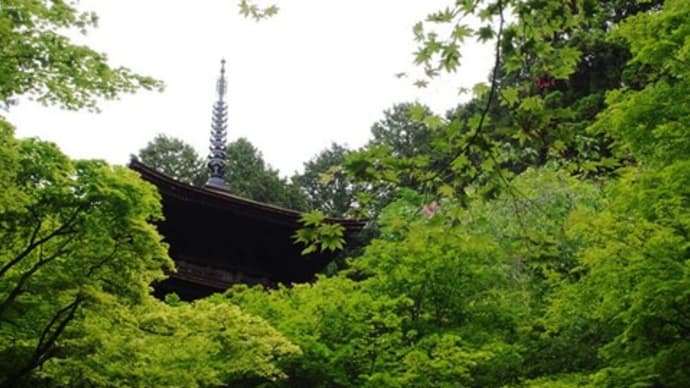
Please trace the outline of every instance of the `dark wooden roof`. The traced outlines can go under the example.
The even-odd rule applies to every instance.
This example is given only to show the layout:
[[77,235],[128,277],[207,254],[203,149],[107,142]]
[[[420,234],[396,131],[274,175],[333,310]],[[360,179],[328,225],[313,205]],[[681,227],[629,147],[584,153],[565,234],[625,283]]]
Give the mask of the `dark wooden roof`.
[[[292,226],[300,226],[299,220],[303,213],[298,211],[256,201],[233,194],[229,191],[213,187],[196,187],[176,180],[142,163],[136,159],[131,159],[129,166],[132,170],[136,171],[147,181],[155,185],[159,190],[184,200],[201,204],[205,206],[211,206],[226,209],[253,216],[274,223],[280,223]],[[326,221],[340,224],[350,231],[359,231],[364,227],[365,221],[329,217]]]
[[[306,256],[301,255],[302,246],[294,243],[294,234],[301,225],[299,221],[302,213],[238,196],[222,189],[206,187],[195,187],[178,181],[158,172],[135,159],[128,165],[146,180],[156,186],[161,196],[165,220],[158,224],[158,228],[170,247],[170,255],[177,264],[178,272],[171,274],[170,279],[156,286],[159,295],[173,290],[188,300],[224,289],[235,283],[262,284],[270,286],[280,283],[288,284],[309,281],[329,262],[333,255],[328,253],[319,253]],[[347,243],[353,243],[364,226],[364,221],[330,218],[328,222],[336,222],[345,228],[345,235]]]

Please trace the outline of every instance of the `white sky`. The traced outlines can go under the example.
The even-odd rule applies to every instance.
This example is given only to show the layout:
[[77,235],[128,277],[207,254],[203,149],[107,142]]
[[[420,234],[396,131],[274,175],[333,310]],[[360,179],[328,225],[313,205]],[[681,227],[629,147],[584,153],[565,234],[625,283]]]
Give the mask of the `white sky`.
[[99,158],[114,163],[124,163],[158,133],[179,137],[194,146],[200,154],[206,155],[215,85],[222,56],[227,60],[229,119],[229,141],[244,136],[261,150],[266,161],[286,175],[302,168],[301,164],[335,141],[357,148],[368,141],[370,126],[382,117],[382,111],[397,102],[420,101],[440,114],[466,98],[458,96],[458,89],[485,81],[492,62],[490,49],[471,44],[463,50],[464,63],[458,74],[435,81],[425,90],[410,85],[414,78],[398,79],[393,74],[400,72],[414,72],[412,26],[429,12],[449,4],[450,0],[354,0],[342,1],[308,0],[280,1],[281,11],[274,18],[257,23],[237,15],[237,0],[172,1],[156,0],[82,0],[80,8],[94,11],[100,16],[100,26],[83,39],[88,45],[107,53],[113,65],[125,65],[138,72],[163,80],[166,84],[165,92],[144,92],[123,96],[120,101],[102,102],[101,113],[63,111],[55,107],[43,107],[24,98],[7,115],[21,137],[34,136],[55,142],[69,155],[76,158]]

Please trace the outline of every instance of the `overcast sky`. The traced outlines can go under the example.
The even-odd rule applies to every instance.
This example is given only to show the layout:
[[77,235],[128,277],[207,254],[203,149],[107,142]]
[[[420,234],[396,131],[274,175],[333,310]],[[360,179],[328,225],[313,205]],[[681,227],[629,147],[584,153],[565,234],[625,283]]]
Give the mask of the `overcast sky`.
[[382,117],[382,111],[397,102],[420,101],[440,114],[467,98],[458,96],[458,89],[485,81],[492,62],[489,48],[471,45],[463,49],[464,65],[456,75],[439,79],[423,90],[411,85],[413,79],[398,79],[393,75],[400,72],[414,72],[412,26],[429,12],[448,4],[452,0],[356,0],[340,1],[306,0],[280,1],[281,12],[273,18],[259,23],[239,17],[236,0],[174,1],[168,0],[82,0],[80,8],[95,11],[100,17],[99,27],[82,39],[89,45],[108,54],[111,64],[127,66],[136,71],[163,80],[167,86],[163,92],[141,92],[101,104],[102,113],[66,112],[54,107],[42,107],[24,98],[7,113],[19,136],[35,136],[56,142],[69,155],[76,158],[101,158],[113,163],[124,163],[158,133],[178,137],[190,143],[204,156],[207,152],[212,107],[221,57],[227,60],[229,119],[229,141],[245,136],[261,150],[266,160],[286,176],[302,168],[302,163],[333,142],[344,143],[357,148],[368,140],[370,125]]

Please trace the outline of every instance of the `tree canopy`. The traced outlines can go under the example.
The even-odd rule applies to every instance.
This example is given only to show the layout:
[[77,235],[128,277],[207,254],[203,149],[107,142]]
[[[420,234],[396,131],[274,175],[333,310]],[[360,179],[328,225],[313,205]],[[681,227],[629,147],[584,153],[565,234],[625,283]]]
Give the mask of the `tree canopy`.
[[138,158],[145,164],[179,181],[197,186],[202,186],[206,183],[208,176],[207,169],[203,159],[199,156],[193,147],[179,139],[159,134],[142,149],[138,152]]
[[356,204],[356,196],[360,188],[353,180],[348,177],[343,168],[346,157],[350,152],[345,146],[333,143],[330,147],[322,151],[310,160],[304,163],[304,172],[293,175],[292,182],[300,188],[306,195],[310,209],[321,211],[330,216],[342,217],[351,212]]
[[227,145],[226,150],[228,161],[226,167],[226,182],[233,192],[251,199],[284,207],[297,210],[304,210],[306,206],[306,201],[300,190],[284,178],[280,176],[278,172],[265,162],[260,151],[245,138],[240,138]]
[[152,298],[150,285],[174,268],[161,237],[151,223],[162,216],[158,192],[126,167],[111,167],[100,161],[72,161],[60,152],[55,145],[34,139],[16,140],[10,125],[0,120],[3,168],[2,185],[4,195],[0,204],[0,239],[4,242],[0,251],[0,385],[9,387],[39,385],[52,386],[112,385],[149,386],[180,384],[187,386],[213,386],[262,382],[286,378],[276,361],[298,354],[300,350],[259,318],[251,316],[217,298],[188,304],[172,296],[164,303]]
[[[225,292],[188,303],[171,294],[162,301],[149,296],[151,282],[173,269],[160,235],[150,223],[162,215],[156,191],[129,170],[97,161],[71,161],[52,144],[33,139],[16,139],[10,124],[0,120],[0,334],[0,384],[7,386],[237,386],[314,387],[684,387],[690,385],[690,66],[690,6],[686,0],[626,0],[565,2],[558,0],[453,1],[412,30],[420,46],[415,56],[425,75],[419,86],[460,65],[460,45],[470,37],[493,44],[496,62],[487,84],[476,86],[472,99],[440,116],[418,104],[398,105],[377,124],[372,142],[354,153],[335,145],[311,161],[304,175],[311,201],[347,203],[347,192],[320,185],[340,178],[341,189],[360,187],[367,193],[386,193],[385,205],[372,212],[378,233],[339,268],[304,285],[280,285],[273,289],[236,285]],[[227,148],[236,167],[228,178],[231,188],[248,191],[256,184],[266,196],[282,191],[260,181],[282,182],[253,146],[244,139]],[[319,227],[326,215],[314,212],[304,217],[309,227],[296,235],[314,245],[337,236]],[[260,18],[276,12],[242,1],[243,13]],[[377,203],[359,195],[354,201],[362,208]],[[478,27],[465,24],[469,16],[481,21]],[[266,174],[246,176],[241,168]]]
[[[414,28],[421,44],[418,59],[432,78],[440,71],[452,71],[459,62],[458,44],[471,35],[496,42],[496,65],[488,85],[475,88],[475,99],[444,116],[416,117],[436,128],[424,157],[392,158],[372,147],[353,155],[346,166],[355,177],[401,186],[399,177],[412,177],[419,182],[418,193],[403,189],[378,219],[380,233],[343,273],[308,286],[269,292],[239,288],[228,295],[243,307],[268,319],[304,350],[304,358],[285,385],[320,386],[564,386],[686,386],[690,381],[687,354],[690,322],[688,239],[688,132],[687,91],[689,6],[685,1],[556,2],[461,2],[429,17],[426,24],[452,23],[452,37],[444,41],[424,23]],[[475,31],[461,23],[464,14],[477,14],[487,23]],[[342,311],[330,311],[332,301],[341,301]],[[508,11],[516,18],[506,22]],[[410,109],[412,119],[420,109]]]

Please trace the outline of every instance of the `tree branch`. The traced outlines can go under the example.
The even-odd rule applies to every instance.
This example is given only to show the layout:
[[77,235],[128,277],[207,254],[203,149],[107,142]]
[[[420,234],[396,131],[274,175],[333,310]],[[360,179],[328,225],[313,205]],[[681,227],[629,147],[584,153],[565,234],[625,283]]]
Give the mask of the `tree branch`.
[[[35,248],[57,236],[74,233],[74,230],[67,230],[74,222],[83,209],[80,205],[75,210],[66,222],[58,228],[44,237],[38,240],[34,240],[36,236],[32,237],[30,244],[18,255],[0,269],[0,277],[4,275],[6,272],[32,252]],[[39,228],[34,230],[34,234],[38,234],[37,233]]]
[[[495,98],[498,88],[498,76],[500,69],[502,56],[501,51],[501,43],[505,21],[503,11],[503,5],[502,0],[498,0],[497,4],[499,19],[499,26],[496,38],[496,42],[494,52],[495,59],[491,79],[491,84],[488,99],[482,111],[477,127],[475,131],[460,150],[452,155],[451,162],[461,155],[466,154],[477,139],[484,128],[484,124]],[[422,183],[428,182],[439,177],[441,170],[440,169],[430,177],[424,180]]]
[[[17,386],[19,381],[32,371],[42,365],[49,357],[46,357],[55,343],[59,336],[63,333],[69,322],[73,320],[78,308],[84,300],[81,295],[77,295],[73,302],[58,311],[42,331],[35,349],[27,364],[19,369],[8,377],[0,386],[1,387],[12,387]],[[61,320],[62,316],[66,314],[65,318]],[[55,331],[51,329],[56,325]]]
[[460,154],[465,153],[469,150],[469,148],[479,135],[484,127],[484,123],[495,97],[498,87],[498,74],[500,70],[501,60],[501,42],[503,33],[503,29],[505,21],[503,13],[503,7],[502,0],[498,0],[497,3],[499,18],[499,27],[496,38],[495,53],[495,60],[493,69],[489,94],[487,102],[482,112],[476,131],[468,141]]
[[86,274],[86,278],[92,276],[94,272],[100,268],[113,258],[117,252],[120,245],[121,240],[116,240],[112,250],[111,253],[104,257],[101,261],[90,267]]
[[21,276],[17,284],[4,301],[0,302],[0,317],[4,313],[11,303],[22,293],[22,289],[32,275],[45,265],[60,256],[71,251],[64,248],[75,238],[76,235],[72,235],[61,244],[53,254],[45,258],[41,258],[27,271]]

